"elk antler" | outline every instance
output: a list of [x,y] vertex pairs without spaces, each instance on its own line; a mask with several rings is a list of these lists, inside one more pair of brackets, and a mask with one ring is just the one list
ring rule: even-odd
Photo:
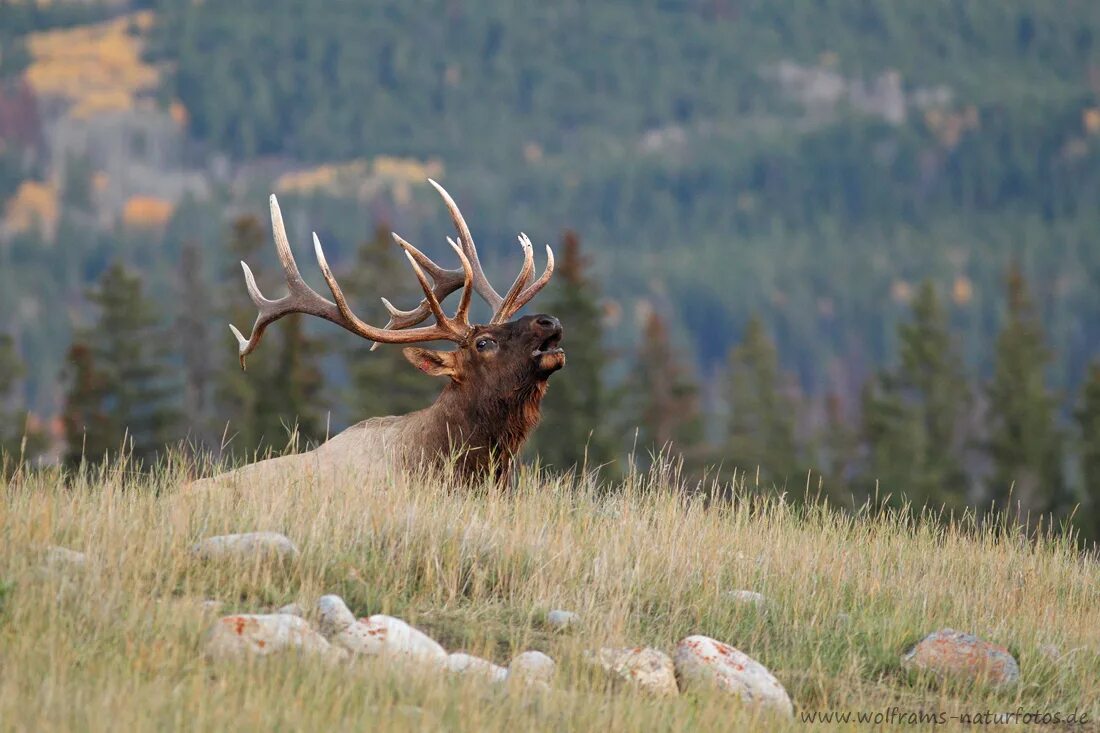
[[[470,260],[462,248],[452,244],[462,264],[462,270],[443,271],[415,248],[397,237],[398,242],[404,249],[416,276],[425,294],[425,310],[435,316],[437,325],[403,330],[404,326],[396,328],[377,328],[362,321],[353,313],[325,258],[317,234],[313,234],[315,254],[322,273],[335,301],[331,302],[317,293],[302,279],[289,245],[277,199],[274,195],[269,198],[274,240],[289,290],[288,295],[276,300],[268,300],[259,290],[252,272],[246,263],[241,262],[248,291],[259,312],[249,337],[245,339],[237,328],[230,324],[230,328],[238,340],[240,362],[244,369],[246,356],[256,348],[266,327],[283,316],[294,313],[305,313],[323,318],[376,343],[409,343],[438,340],[465,341],[471,329],[468,317],[472,284],[476,277]],[[465,289],[454,317],[447,317],[442,311],[440,300],[460,286]],[[435,289],[428,284],[422,265],[431,273],[436,282]],[[424,320],[426,315],[407,325],[414,325]]]
[[[442,186],[432,179],[427,180],[440,193],[456,227],[463,252],[471,265],[473,278],[473,287],[494,311],[490,324],[497,324],[505,322],[536,295],[549,282],[555,263],[552,249],[547,245],[547,266],[538,280],[528,286],[533,269],[532,243],[524,233],[518,238],[524,251],[524,265],[506,296],[502,298],[485,276],[471,232],[454,200]],[[432,277],[434,282],[432,293],[440,301],[460,287],[463,276],[462,270],[446,270],[426,256],[400,239],[395,237],[398,241]],[[421,322],[432,312],[428,299],[423,300],[416,308],[406,311],[397,309],[387,300],[382,300],[391,316],[386,329],[405,329]],[[458,251],[459,245],[449,237],[448,242]]]

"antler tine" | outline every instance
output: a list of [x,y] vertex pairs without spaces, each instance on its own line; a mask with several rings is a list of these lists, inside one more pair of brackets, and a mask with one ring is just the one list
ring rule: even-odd
[[463,340],[469,331],[468,313],[471,297],[470,287],[473,277],[473,271],[470,261],[461,250],[456,248],[462,267],[464,288],[459,305],[454,318],[450,318],[443,312],[441,304],[435,293],[418,261],[422,258],[427,259],[417,248],[394,233],[394,239],[404,250],[424,293],[427,305],[435,317],[440,327],[449,330],[459,341]]
[[[432,310],[437,316],[438,322],[435,326],[405,329],[376,328],[360,320],[352,311],[326,260],[318,236],[313,234],[315,255],[323,275],[336,302],[330,302],[311,288],[302,278],[290,248],[277,199],[273,194],[270,199],[273,235],[289,292],[283,298],[271,300],[263,296],[248,265],[241,262],[249,294],[259,311],[250,336],[246,339],[234,325],[230,324],[230,328],[237,340],[241,366],[245,368],[245,357],[256,348],[266,327],[283,316],[293,313],[304,313],[324,318],[360,336],[376,342],[391,343],[409,343],[444,339],[461,342],[466,336],[466,328],[461,328],[443,315],[419,265],[409,256],[421,285],[430,296],[429,303],[436,305]],[[433,269],[438,270],[452,293],[459,285],[451,285],[451,279],[443,277],[446,272],[432,263]],[[470,283],[471,272],[454,273],[462,279],[458,283]]]
[[[428,305],[432,313],[438,321],[443,322],[447,320],[447,316],[443,313],[441,305],[439,301],[434,294],[432,286],[428,283],[427,277],[415,258],[407,248],[405,254],[424,293]],[[402,247],[412,247],[398,238]]]
[[503,299],[488,280],[483,271],[472,235],[457,205],[447,191],[433,179],[429,178],[429,182],[442,197],[458,233],[464,251],[471,264],[473,272],[473,284],[475,289],[495,312],[499,309]]
[[537,280],[529,285],[517,296],[513,299],[507,310],[503,310],[499,316],[499,322],[503,322],[510,318],[539,293],[550,280],[555,268],[555,261],[553,252],[550,246],[546,245],[547,262],[543,272]]
[[513,304],[527,285],[529,281],[534,268],[533,259],[533,249],[530,240],[525,234],[521,233],[518,238],[519,242],[524,253],[524,263],[515,280],[504,298],[502,303],[491,319],[491,325],[505,322],[516,309]]
[[464,278],[462,293],[460,297],[460,301],[455,314],[455,320],[467,328],[470,325],[468,316],[472,298],[472,285],[473,275],[472,264],[459,246],[448,237],[448,241],[461,261]]

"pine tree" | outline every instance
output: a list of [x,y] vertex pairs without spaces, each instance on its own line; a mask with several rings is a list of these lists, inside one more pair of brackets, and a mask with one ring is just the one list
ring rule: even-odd
[[70,352],[72,370],[65,413],[68,464],[74,465],[83,453],[86,460],[97,461],[106,453],[123,449],[137,461],[147,464],[171,442],[178,439],[178,387],[169,379],[166,367],[169,340],[161,328],[154,303],[143,295],[140,279],[116,263],[104,273],[88,300],[100,311],[95,326],[79,333]]
[[742,470],[753,471],[759,467],[764,482],[778,486],[785,485],[788,478],[801,473],[795,437],[795,404],[783,388],[776,349],[759,318],[754,316],[749,320],[742,342],[730,350],[727,392],[730,414],[727,430],[726,453],[722,460]]
[[[349,420],[361,420],[369,417],[403,414],[429,406],[442,388],[438,381],[409,366],[403,356],[401,346],[383,344],[371,352],[371,343],[353,337],[345,341],[344,355],[348,365],[351,395]],[[361,316],[370,323],[384,325],[389,316],[381,305],[380,297],[385,297],[401,307],[411,307],[422,297],[402,258],[396,256],[396,249],[385,225],[379,225],[371,238],[359,247],[353,268],[339,280],[345,284],[345,292],[359,304]]]
[[1091,367],[1082,389],[1082,395],[1076,414],[1080,435],[1080,462],[1082,482],[1080,497],[1081,507],[1078,523],[1093,542],[1100,542],[1100,362],[1096,362]]
[[184,415],[190,440],[198,446],[210,448],[218,437],[211,420],[211,402],[214,373],[211,357],[211,341],[209,329],[212,313],[210,288],[204,275],[201,251],[194,242],[186,242],[182,248],[179,275],[179,294],[177,302],[183,307],[176,315],[176,340],[182,361],[184,377]]
[[29,424],[27,411],[9,403],[14,402],[13,396],[18,382],[24,372],[24,367],[15,349],[12,339],[7,334],[0,334],[0,475],[7,477],[16,469],[20,461],[27,464],[40,454],[46,448],[46,435]]
[[608,429],[612,409],[610,395],[605,384],[606,346],[603,335],[602,314],[596,286],[588,273],[589,262],[582,252],[580,240],[575,232],[569,231],[563,236],[562,262],[555,274],[555,283],[545,303],[545,311],[559,318],[565,331],[569,367],[553,377],[553,397],[543,405],[541,426],[534,436],[533,445],[543,464],[561,469],[583,465],[594,467],[606,464],[613,456]]
[[996,340],[994,375],[987,390],[990,407],[990,425],[989,451],[994,465],[993,498],[1002,508],[1011,502],[1013,509],[1018,503],[1022,513],[1036,519],[1038,515],[1058,510],[1063,501],[1063,476],[1060,451],[1060,436],[1056,424],[1057,399],[1046,386],[1045,369],[1052,357],[1019,268],[1013,265],[1007,279],[1008,320]]
[[636,369],[629,388],[633,406],[633,426],[637,431],[637,448],[654,453],[662,451],[672,455],[682,455],[688,468],[697,468],[703,453],[703,426],[698,387],[685,366],[676,356],[665,321],[657,312],[651,310],[646,318],[636,361]]
[[99,462],[107,453],[118,450],[120,437],[114,434],[109,425],[109,419],[105,410],[106,397],[105,380],[95,367],[95,359],[91,346],[84,341],[74,341],[68,350],[65,378],[67,389],[62,418],[65,440],[63,464],[70,469],[78,467],[85,459],[91,462]]
[[864,409],[865,438],[869,447],[869,478],[878,480],[886,491],[903,495],[916,507],[960,509],[967,503],[968,478],[964,465],[964,452],[967,446],[966,423],[971,403],[971,397],[964,369],[949,330],[947,319],[931,281],[924,281],[913,302],[911,321],[899,324],[899,364],[873,381],[865,394]]
[[[248,363],[247,371],[241,371],[235,348],[226,348],[223,356],[218,357],[215,389],[220,409],[219,422],[229,437],[229,450],[239,456],[251,457],[258,453],[298,449],[324,440],[328,426],[323,375],[319,362],[325,350],[321,340],[307,334],[302,315],[294,314],[283,318],[265,331],[262,354],[256,354]],[[252,324],[256,315],[255,308],[244,291],[239,261],[248,261],[260,278],[259,253],[269,237],[262,224],[254,216],[241,216],[232,225],[228,249],[233,258],[222,286],[225,320],[230,323]],[[289,437],[297,438],[296,444],[289,445]]]

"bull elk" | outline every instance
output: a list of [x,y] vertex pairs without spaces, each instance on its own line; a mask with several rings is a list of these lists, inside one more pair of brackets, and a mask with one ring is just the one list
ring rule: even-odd
[[[247,291],[260,311],[248,339],[230,324],[238,341],[241,366],[258,345],[266,328],[281,317],[299,312],[326,319],[363,338],[378,344],[414,344],[444,340],[457,344],[452,352],[409,346],[402,351],[408,362],[428,375],[447,378],[446,385],[432,406],[405,415],[370,418],[349,428],[307,453],[259,461],[227,475],[252,482],[285,477],[289,472],[339,470],[356,477],[391,465],[412,466],[423,462],[452,466],[461,481],[476,481],[490,476],[500,482],[506,481],[517,453],[540,419],[540,408],[549,377],[565,365],[565,354],[559,345],[564,331],[556,317],[540,314],[509,320],[547,284],[554,270],[553,251],[547,246],[547,264],[541,276],[532,282],[534,263],[530,239],[520,234],[525,263],[503,298],[485,277],[471,233],[455,201],[437,182],[428,179],[444,200],[457,231],[459,242],[447,238],[462,267],[446,270],[396,233],[393,238],[404,251],[425,296],[416,308],[403,312],[382,297],[391,319],[380,329],[362,321],[352,311],[327,262],[317,235],[312,235],[316,259],[334,302],[322,297],[303,280],[291,251],[276,196],[270,198],[273,237],[290,293],[273,301],[261,294],[249,266],[242,262]],[[493,308],[488,324],[470,324],[469,311],[474,290]],[[454,316],[447,316],[441,305],[448,295],[462,289]],[[419,326],[431,314],[435,325]]]

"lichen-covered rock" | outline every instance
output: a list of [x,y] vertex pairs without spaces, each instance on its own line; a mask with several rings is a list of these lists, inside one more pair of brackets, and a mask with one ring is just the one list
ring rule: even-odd
[[747,704],[773,710],[789,716],[793,714],[793,707],[787,692],[775,677],[764,666],[734,647],[702,635],[693,635],[682,640],[676,647],[673,658],[677,678],[682,692],[697,687],[710,686],[737,695]]
[[346,652],[334,648],[303,619],[294,616],[279,614],[240,614],[222,617],[217,621],[207,637],[205,649],[208,656],[217,660],[253,656],[263,656],[288,651],[321,656],[336,661],[346,656]]
[[398,656],[443,665],[447,656],[443,647],[419,630],[399,619],[381,614],[357,620],[340,597],[335,595],[325,595],[317,602],[319,630],[331,643],[352,653],[370,656]]
[[578,623],[580,619],[579,615],[573,612],[559,609],[549,611],[546,618],[547,625],[556,630],[563,630],[572,626]]
[[273,532],[252,532],[211,537],[203,540],[192,546],[191,553],[203,560],[241,560],[250,561],[257,558],[270,558],[282,560],[293,560],[299,557],[299,551],[289,538],[282,534]]
[[508,665],[509,678],[528,683],[539,683],[548,684],[553,678],[556,668],[554,660],[544,653],[537,651],[526,651],[516,656]]
[[594,653],[585,653],[586,660],[619,679],[635,685],[646,692],[658,695],[677,695],[678,691],[674,665],[670,657],[659,650],[647,647],[634,647],[632,648],[603,648]]
[[444,667],[447,671],[457,674],[479,676],[483,677],[494,683],[504,683],[508,677],[508,670],[485,659],[464,653],[459,652],[448,655],[444,663]]
[[901,664],[907,668],[928,671],[940,675],[988,682],[996,686],[1012,684],[1019,680],[1019,668],[1016,660],[1007,649],[969,634],[951,629],[942,629],[928,635],[903,655]]

